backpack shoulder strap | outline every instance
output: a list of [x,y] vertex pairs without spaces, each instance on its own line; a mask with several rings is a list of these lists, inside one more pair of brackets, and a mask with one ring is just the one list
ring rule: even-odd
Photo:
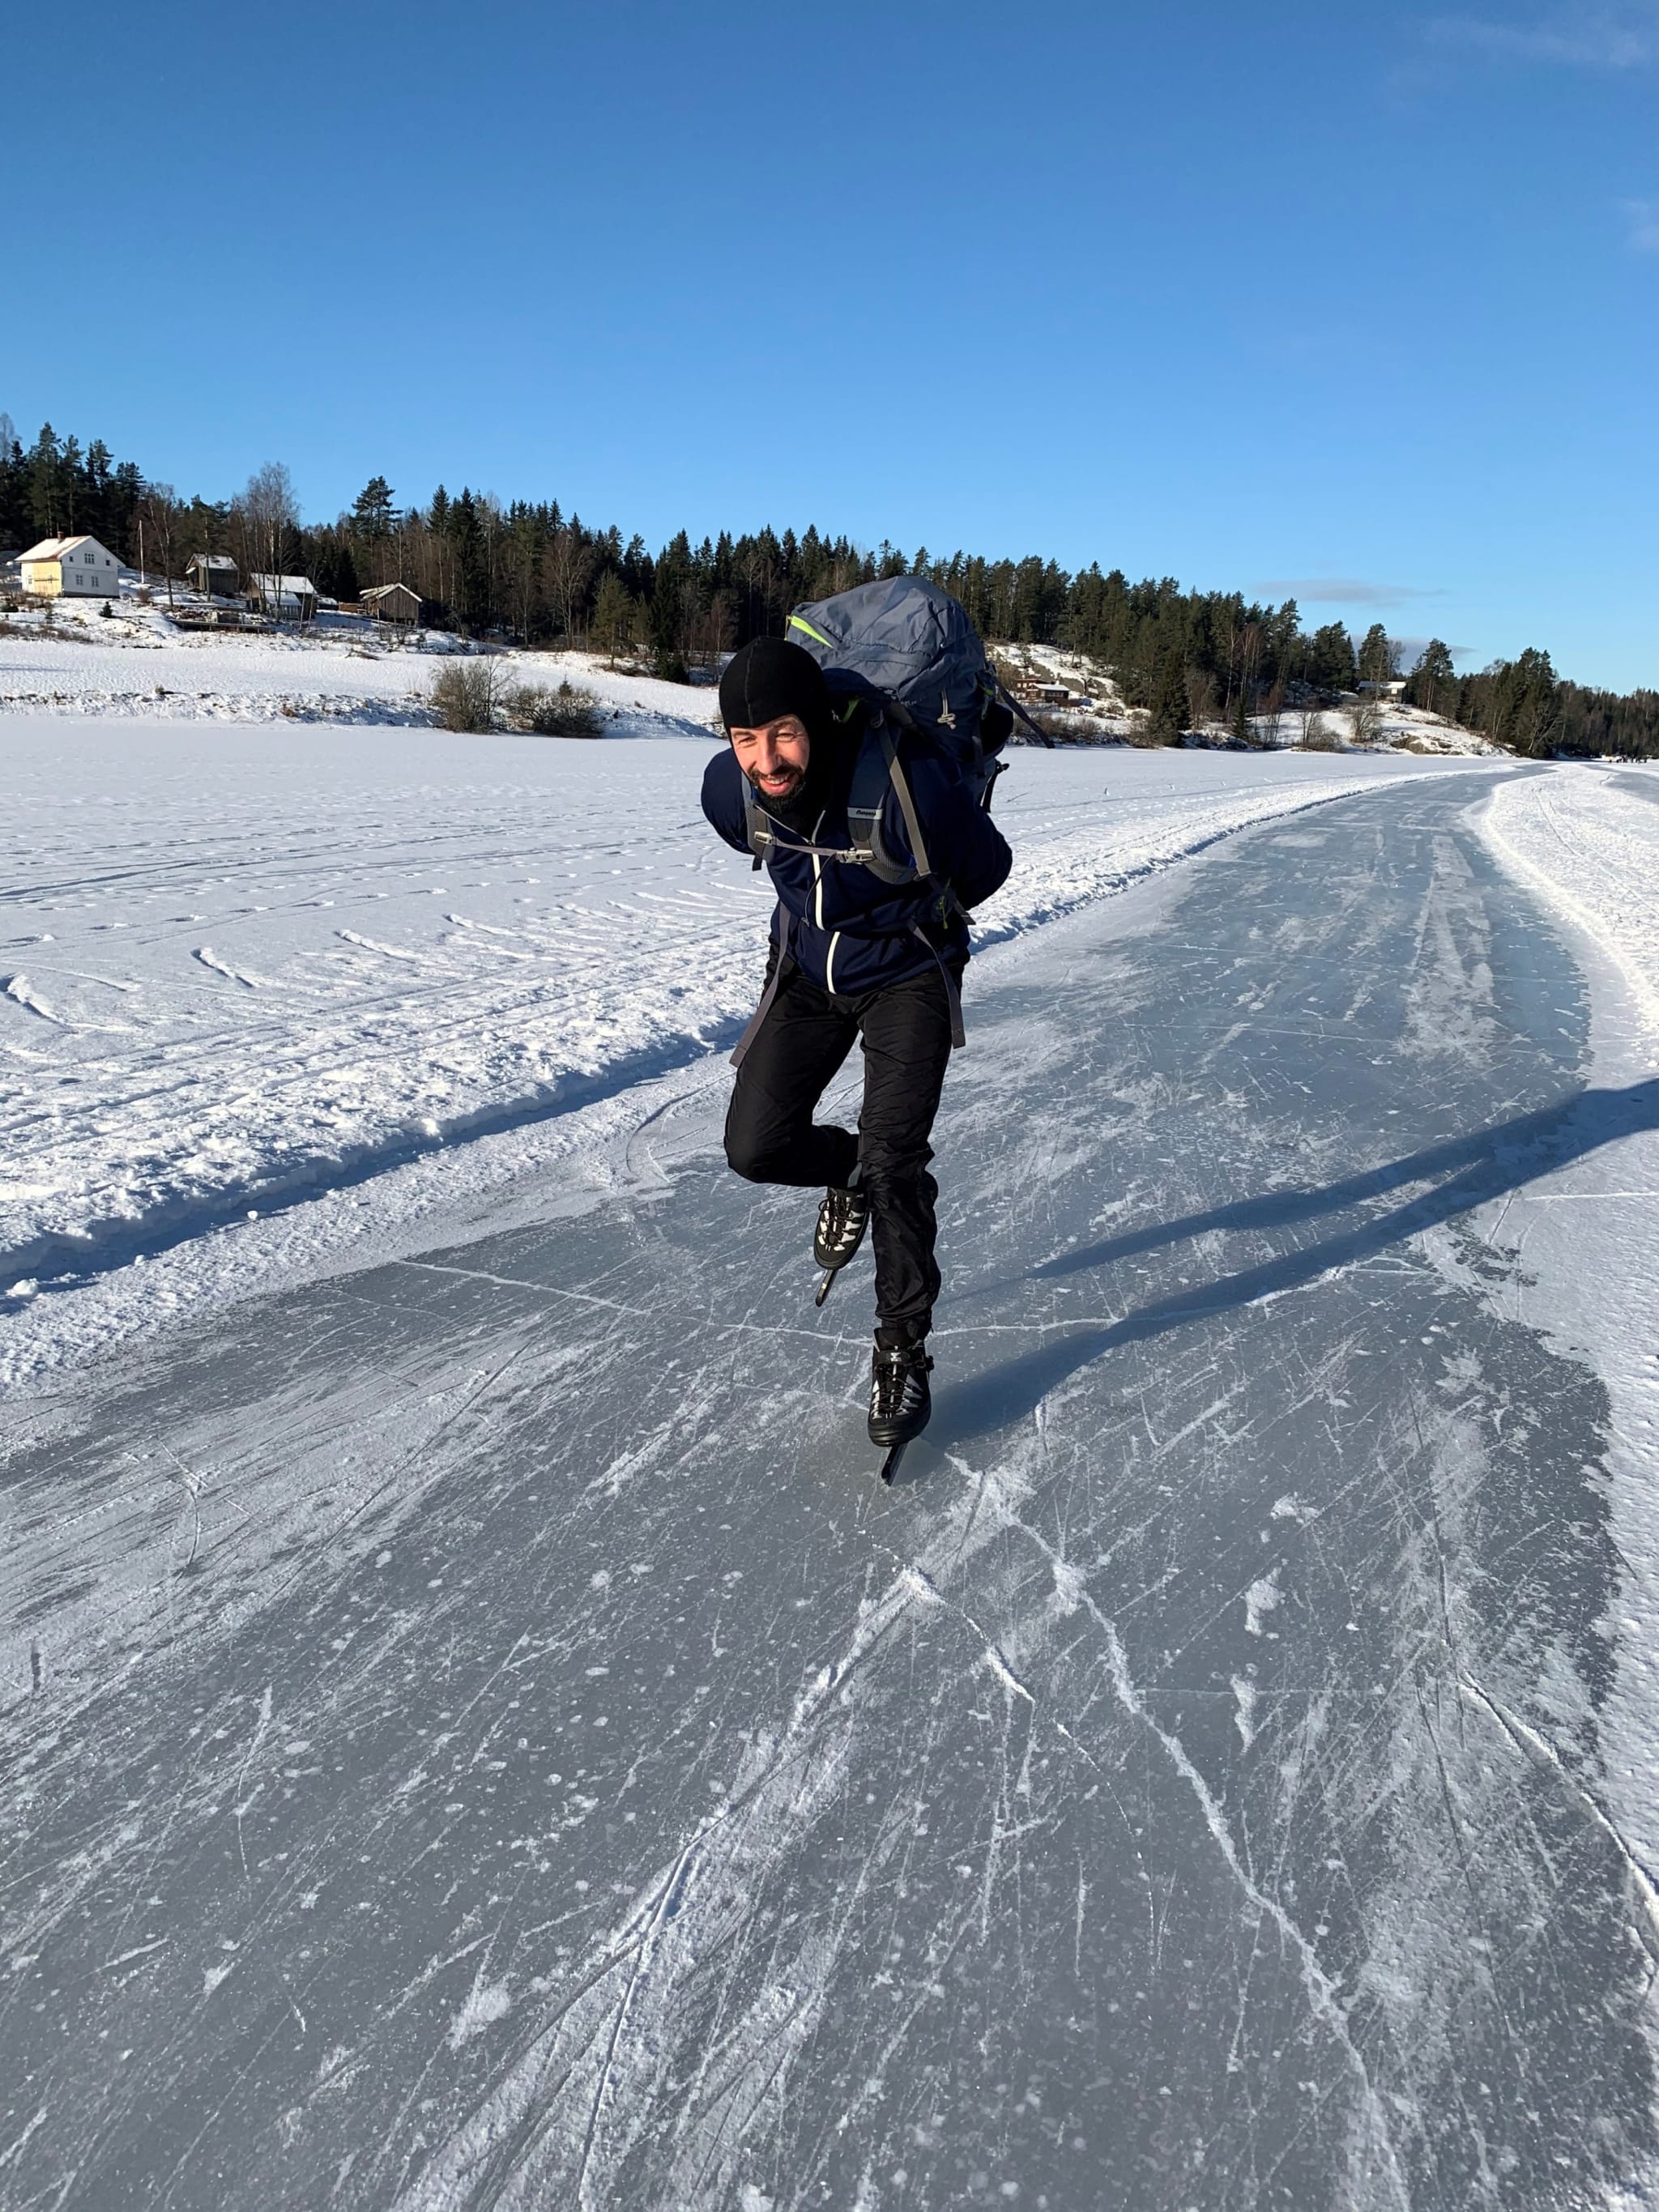
[[742,782],[745,835],[753,856],[752,869],[759,871],[775,841],[765,816],[758,805],[752,784],[744,776]]
[[[913,796],[892,735],[884,717],[867,730],[855,762],[848,802],[848,825],[854,848],[862,860],[882,881],[900,884],[932,872]],[[894,859],[882,837],[881,821],[890,788],[896,796],[914,859],[913,868]]]

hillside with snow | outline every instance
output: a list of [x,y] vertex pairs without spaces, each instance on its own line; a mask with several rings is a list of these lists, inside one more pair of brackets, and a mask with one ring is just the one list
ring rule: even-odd
[[[592,694],[604,710],[605,736],[697,732],[718,726],[714,701],[708,684],[677,684],[609,666],[600,655],[578,651],[514,651],[474,646],[443,632],[416,631],[403,636],[361,617],[325,614],[307,627],[216,632],[179,628],[159,588],[141,594],[131,586],[106,617],[95,599],[66,599],[0,618],[0,711],[172,720],[319,721],[429,726],[432,677],[449,657],[489,651],[507,683],[544,686],[568,680]],[[1364,701],[1290,708],[1252,718],[1254,740],[1266,749],[1398,750],[1449,756],[1490,754],[1484,739],[1390,697],[1369,712]],[[1059,743],[1120,743],[1141,736],[1146,717],[1128,708],[1108,672],[1085,657],[1053,646],[997,646],[997,662],[1034,703],[1040,686],[1065,695],[1065,702],[1037,707],[1045,726]],[[179,590],[173,611],[188,618],[205,604]],[[1211,744],[1225,744],[1230,733],[1219,726],[1205,734]]]

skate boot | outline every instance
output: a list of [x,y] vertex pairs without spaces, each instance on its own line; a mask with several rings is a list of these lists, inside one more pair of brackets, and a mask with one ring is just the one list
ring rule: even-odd
[[878,1343],[873,1352],[867,1432],[872,1443],[885,1449],[901,1448],[924,1431],[931,1416],[931,1394],[927,1378],[934,1363],[926,1352],[925,1340],[890,1348]]
[[854,1257],[866,1234],[870,1210],[868,1196],[855,1183],[847,1187],[830,1187],[820,1206],[814,1242],[814,1259],[824,1271],[814,1302],[822,1308],[841,1268]]
[[856,1184],[844,1188],[830,1187],[819,1207],[814,1242],[814,1259],[819,1267],[837,1271],[854,1256],[866,1234],[870,1212],[869,1199]]

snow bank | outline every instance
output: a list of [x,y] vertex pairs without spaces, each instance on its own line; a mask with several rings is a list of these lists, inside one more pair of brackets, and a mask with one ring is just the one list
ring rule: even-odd
[[1659,1304],[1659,771],[1573,766],[1519,777],[1496,787],[1481,823],[1493,852],[1574,935],[1591,985],[1593,1083],[1628,1129],[1618,1145],[1578,1160],[1516,1193],[1486,1234],[1516,1255],[1519,1316],[1592,1368],[1607,1385],[1611,1409],[1607,1451],[1612,1532],[1628,1573],[1604,1630],[1620,1655],[1602,1715],[1607,1816],[1650,1883],[1659,1867],[1659,1515],[1654,1443],[1659,1437],[1659,1376],[1652,1322]]
[[1594,941],[1617,969],[1645,1028],[1659,1048],[1659,772],[1644,768],[1617,771],[1587,765],[1553,768],[1546,774],[1523,776],[1497,790],[1482,826],[1497,854],[1530,887]]

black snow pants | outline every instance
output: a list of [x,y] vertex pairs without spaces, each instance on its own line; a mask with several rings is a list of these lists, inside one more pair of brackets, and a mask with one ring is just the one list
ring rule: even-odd
[[[755,1182],[820,1188],[845,1185],[856,1164],[870,1200],[879,1341],[890,1347],[926,1335],[941,1279],[935,1258],[937,1185],[927,1170],[933,1155],[928,1140],[951,1047],[951,1008],[939,967],[862,994],[830,995],[787,959],[775,998],[742,1059],[726,1119],[724,1146],[733,1171]],[[859,1133],[812,1121],[814,1108],[851,1051],[855,1037],[861,1037],[866,1066]]]

